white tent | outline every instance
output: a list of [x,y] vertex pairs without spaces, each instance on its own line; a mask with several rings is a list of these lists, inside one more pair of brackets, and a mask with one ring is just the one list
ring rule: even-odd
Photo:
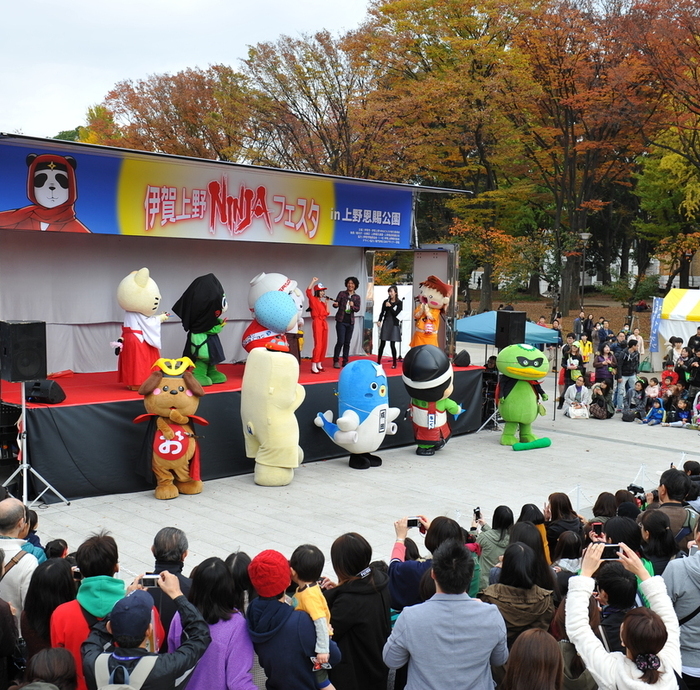
[[671,289],[663,300],[659,330],[659,354],[662,359],[665,355],[668,342],[672,336],[681,337],[686,344],[690,337],[697,334],[697,329],[700,325],[700,289]]

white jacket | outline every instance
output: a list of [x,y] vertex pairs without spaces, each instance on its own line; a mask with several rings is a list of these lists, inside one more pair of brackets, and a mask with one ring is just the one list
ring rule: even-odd
[[[15,609],[16,613],[17,628],[20,629],[20,619],[27,591],[32,575],[38,564],[36,557],[30,553],[26,553],[12,568],[0,582],[0,598],[12,605]],[[24,539],[12,538],[1,538],[0,543],[0,548],[5,552],[4,567],[8,565],[11,560],[21,549],[22,545],[26,543]]]
[[598,684],[599,690],[677,690],[678,684],[673,671],[681,674],[680,635],[678,622],[663,579],[659,576],[653,577],[641,583],[640,587],[650,604],[651,609],[659,615],[666,626],[668,637],[666,644],[658,655],[661,661],[659,681],[652,686],[640,680],[642,673],[631,660],[619,652],[608,653],[601,642],[594,634],[589,623],[589,600],[594,588],[594,580],[588,577],[576,576],[569,580],[569,587],[566,602],[566,630],[568,638],[575,646],[578,653],[592,676]]

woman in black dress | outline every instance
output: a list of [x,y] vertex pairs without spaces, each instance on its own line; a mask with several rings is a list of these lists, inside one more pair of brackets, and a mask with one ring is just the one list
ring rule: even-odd
[[386,342],[390,343],[393,361],[392,368],[396,369],[397,361],[396,342],[400,342],[401,338],[400,322],[397,316],[401,313],[403,306],[403,302],[398,296],[398,290],[396,285],[392,284],[388,290],[388,299],[384,301],[377,325],[380,327],[380,342],[377,361],[380,365]]

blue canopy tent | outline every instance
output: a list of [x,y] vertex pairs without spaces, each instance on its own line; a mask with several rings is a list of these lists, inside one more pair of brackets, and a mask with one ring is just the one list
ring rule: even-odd
[[[491,311],[457,320],[455,325],[456,337],[458,341],[491,345],[495,345],[497,311]],[[549,344],[558,344],[559,332],[530,322],[526,322],[525,342],[530,345]]]

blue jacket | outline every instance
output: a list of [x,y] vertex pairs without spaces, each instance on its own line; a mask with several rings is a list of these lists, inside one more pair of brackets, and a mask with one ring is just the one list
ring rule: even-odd
[[[295,610],[290,606],[276,599],[258,597],[251,602],[247,610],[248,628],[256,653],[267,677],[267,690],[316,690],[313,673],[311,658],[316,655],[315,650],[316,636],[314,623],[308,613]],[[330,640],[330,664],[333,666],[339,663],[341,655],[335,642]]]
[[657,407],[652,407],[648,412],[645,418],[647,422],[653,421],[662,423],[665,422],[666,413],[663,407],[655,408]]

